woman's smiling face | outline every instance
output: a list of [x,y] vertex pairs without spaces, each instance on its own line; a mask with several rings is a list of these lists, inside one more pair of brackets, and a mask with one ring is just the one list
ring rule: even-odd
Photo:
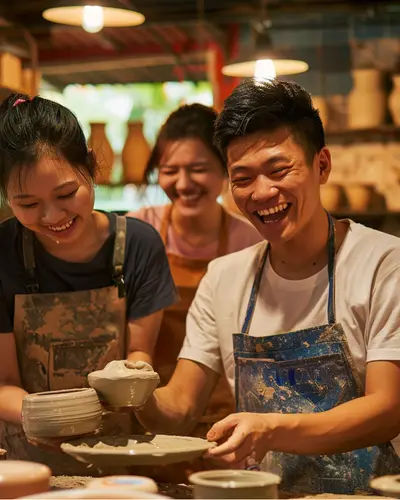
[[295,139],[288,127],[281,127],[275,130],[256,132],[233,140],[227,148],[228,168],[233,197],[239,208],[266,240],[277,244],[287,242],[296,236],[311,220],[315,212],[322,209],[319,192],[321,184],[327,181],[330,170],[330,155],[326,148],[315,154],[312,160],[308,161],[304,149]]
[[68,245],[78,242],[85,231],[91,218],[94,204],[94,192],[92,183],[64,159],[50,155],[43,155],[35,165],[19,169],[14,169],[11,173],[7,187],[7,197],[14,214],[22,225],[35,232],[39,239],[44,243],[49,240]]
[[223,167],[214,153],[210,151],[200,139],[194,138],[187,138],[174,141],[169,141],[164,145],[158,168],[158,183],[173,203],[175,208],[184,216],[194,216],[204,213],[209,207],[214,205],[221,191],[225,177]]

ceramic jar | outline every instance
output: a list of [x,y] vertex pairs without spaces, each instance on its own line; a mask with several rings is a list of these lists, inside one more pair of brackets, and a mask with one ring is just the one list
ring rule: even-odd
[[352,129],[361,129],[378,127],[383,124],[385,116],[386,106],[386,97],[382,83],[382,74],[379,70],[373,69],[357,69],[352,71],[353,81],[353,88],[350,93],[348,99],[348,126]]
[[320,190],[321,202],[323,206],[327,211],[331,212],[335,212],[341,208],[342,200],[342,188],[340,185],[332,183],[328,183],[322,185]]
[[393,122],[396,126],[400,126],[400,74],[394,74],[392,77],[393,87],[388,99],[388,105],[391,115]]
[[372,201],[373,193],[373,187],[369,185],[361,184],[353,183],[355,184],[349,184],[345,186],[345,192],[347,199],[349,207],[352,211],[359,212],[363,212],[367,211],[370,207]]
[[128,134],[122,152],[123,178],[123,183],[131,183],[138,184],[142,183],[144,179],[144,175],[148,160],[150,156],[150,148],[143,134],[143,123],[139,121],[128,122]]
[[88,141],[88,146],[93,149],[96,158],[97,168],[95,179],[96,184],[110,184],[111,180],[111,174],[114,161],[114,153],[106,135],[105,128],[106,123],[98,122],[91,122],[90,125],[91,132]]

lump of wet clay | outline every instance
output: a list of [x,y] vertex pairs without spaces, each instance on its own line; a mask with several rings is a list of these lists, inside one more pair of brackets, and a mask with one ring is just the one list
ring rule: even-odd
[[153,369],[150,364],[143,361],[132,362],[127,360],[115,360],[110,362],[101,370],[89,373],[88,378],[89,385],[97,391],[101,399],[113,407],[123,407],[127,406],[138,407],[144,405],[147,400],[159,383],[160,379],[158,374]]

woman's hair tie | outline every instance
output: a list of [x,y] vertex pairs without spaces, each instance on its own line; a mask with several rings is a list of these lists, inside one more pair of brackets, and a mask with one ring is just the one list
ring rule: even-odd
[[22,103],[30,101],[32,101],[33,98],[27,99],[22,98],[18,98],[13,104],[12,107],[15,107]]

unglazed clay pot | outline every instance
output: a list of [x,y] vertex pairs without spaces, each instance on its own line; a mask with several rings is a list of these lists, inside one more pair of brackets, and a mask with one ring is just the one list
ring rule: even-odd
[[33,462],[16,460],[5,460],[0,463],[0,498],[16,498],[27,495],[31,495],[48,491],[51,472],[49,468],[45,465]]
[[377,492],[382,495],[386,497],[396,498],[400,498],[400,474],[395,475],[391,475],[383,476],[375,478],[370,481],[370,487]]
[[143,123],[139,121],[128,122],[128,135],[122,151],[123,177],[123,181],[126,183],[132,183],[139,184],[143,182],[144,174],[148,160],[150,156],[150,148],[143,134]]
[[139,407],[144,405],[147,400],[159,383],[160,379],[158,373],[154,372],[152,368],[148,363],[142,362],[130,362],[126,360],[115,360],[107,364],[103,370],[92,372],[88,375],[88,379],[89,385],[97,391],[103,400],[113,407],[128,407],[126,406]]
[[280,482],[279,476],[268,472],[245,470],[209,470],[195,473],[189,476],[189,480],[194,486],[194,497],[198,499],[221,499],[225,498],[232,499],[249,499],[260,498],[265,499],[278,498],[278,486]]
[[75,436],[94,432],[98,429],[101,423],[102,408],[95,389],[85,388],[80,388],[29,394],[23,399],[22,408],[22,423],[25,434],[31,437],[52,437]]
[[349,206],[352,211],[361,212],[367,211],[370,207],[372,200],[373,194],[373,190],[372,186],[368,185],[358,184],[351,184],[344,186],[344,187]]
[[386,97],[382,83],[382,74],[379,70],[373,69],[357,69],[352,71],[354,85],[349,95],[348,102],[348,126],[352,129],[360,129],[378,127],[383,124],[385,116],[386,106]]
[[106,135],[105,128],[106,123],[96,122],[90,123],[91,131],[88,141],[88,146],[93,149],[96,158],[97,168],[95,178],[96,184],[110,184],[111,180],[111,174],[114,161],[114,153]]
[[337,184],[329,183],[321,185],[320,195],[321,197],[321,202],[324,208],[328,211],[333,212],[337,211],[341,207],[343,194],[342,193],[342,187]]

